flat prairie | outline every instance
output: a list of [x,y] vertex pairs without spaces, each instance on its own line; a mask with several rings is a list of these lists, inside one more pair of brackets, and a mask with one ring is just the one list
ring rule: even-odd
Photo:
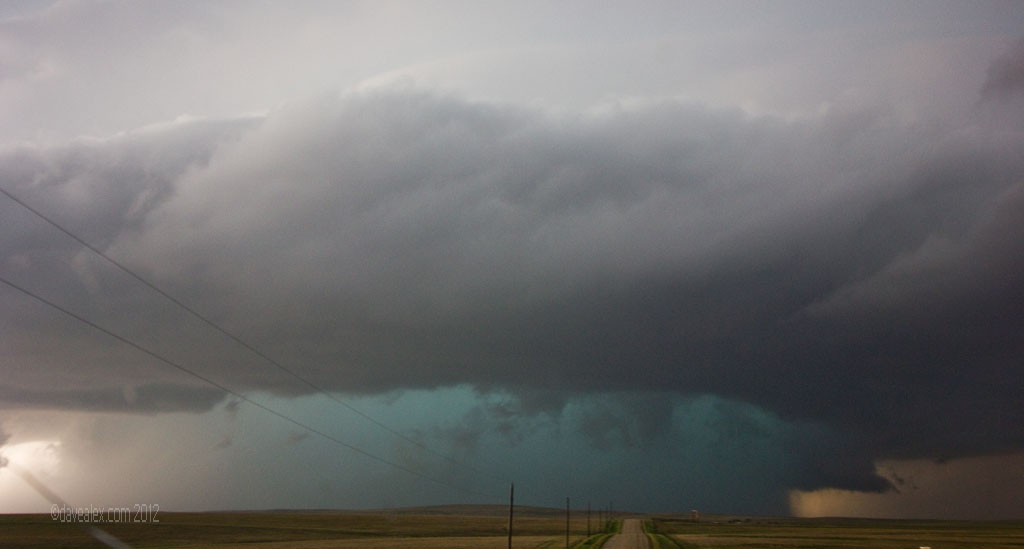
[[[407,509],[359,511],[275,511],[158,513],[158,523],[111,523],[95,525],[135,548],[194,548],[201,547],[267,549],[354,549],[503,548],[507,546],[507,519],[501,506],[448,506]],[[706,515],[696,524],[683,515],[655,515],[647,517],[648,529],[659,534],[658,548],[754,549],[763,547],[916,549],[923,546],[938,549],[1024,549],[1024,521],[948,521],[844,519],[808,519]],[[48,514],[0,514],[0,547],[52,548],[99,548],[103,545],[89,533],[89,525],[53,521]],[[565,510],[541,508],[516,508],[513,548],[548,548],[565,547]],[[583,542],[588,526],[584,512],[574,511],[569,542]],[[597,533],[597,514],[592,519],[591,531]]]
[[837,518],[808,519],[761,517],[719,516],[704,517],[697,524],[684,517],[654,516],[649,523],[654,531],[665,534],[681,548],[711,548],[715,549],[775,547],[796,548],[836,548],[917,549],[924,546],[939,549],[1004,549],[1024,547],[1024,521],[952,521],[859,519]]
[[[48,514],[0,514],[0,547],[32,547],[95,548],[104,546],[89,533],[89,526],[97,526],[130,546],[140,548],[185,548],[198,547],[275,549],[280,548],[434,548],[507,547],[507,517],[487,508],[456,507],[427,508],[363,512],[323,511],[181,512],[158,513],[159,522],[86,524],[67,523],[53,520]],[[565,519],[555,509],[518,509],[514,525],[514,547],[548,547],[565,545]],[[583,539],[587,527],[585,518],[574,518],[571,523],[572,541]]]

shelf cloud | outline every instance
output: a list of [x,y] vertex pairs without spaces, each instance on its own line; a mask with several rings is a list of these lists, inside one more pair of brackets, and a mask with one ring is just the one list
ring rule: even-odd
[[[36,141],[10,140],[0,148],[0,178],[6,190],[324,390],[366,398],[453,387],[509,396],[504,405],[487,405],[441,433],[466,449],[489,432],[528,441],[538,418],[584,410],[574,428],[596,448],[656,446],[679,433],[678,413],[685,408],[745,437],[769,436],[790,450],[784,488],[885,491],[897,486],[875,467],[879,460],[954,459],[1019,451],[1024,443],[1020,384],[1024,318],[1024,135],[1020,130],[1023,42],[1015,42],[950,94],[916,104],[900,93],[856,85],[811,106],[781,113],[781,82],[765,77],[759,103],[729,106],[695,95],[756,76],[723,50],[728,76],[709,74],[693,95],[623,96],[572,109],[433,86],[433,79],[498,53],[437,66],[411,63],[412,82],[397,74],[339,92],[305,93],[259,113],[186,117],[105,136]],[[236,390],[282,398],[310,397],[316,391],[226,340],[15,203],[1,201],[0,271],[7,279]],[[21,295],[4,289],[1,401],[5,408],[139,414],[214,413],[226,396]],[[825,74],[799,91],[808,99],[832,92]],[[534,70],[536,51],[519,58],[502,50],[510,66]],[[555,64],[572,63],[574,52],[561,46]],[[779,65],[798,72],[806,68],[790,57]],[[662,52],[676,52],[685,43],[665,41]]]

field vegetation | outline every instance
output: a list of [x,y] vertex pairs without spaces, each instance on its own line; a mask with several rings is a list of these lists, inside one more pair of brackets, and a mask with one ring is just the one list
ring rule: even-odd
[[[507,544],[507,519],[501,507],[478,506],[356,512],[245,512],[159,513],[159,523],[103,524],[98,526],[136,548],[202,547],[266,549],[384,548],[403,549],[447,548],[504,548]],[[644,529],[657,549],[687,548],[750,549],[766,547],[916,549],[923,546],[938,549],[1024,549],[1024,522],[761,518],[728,516],[706,516],[696,523],[684,516],[660,515],[645,520]],[[88,525],[61,523],[44,514],[0,515],[0,547],[94,548],[103,546],[89,534]],[[517,509],[514,527],[513,548],[562,548],[565,543],[565,518],[560,509]],[[577,512],[571,522],[570,545],[583,549],[599,549],[622,525],[617,519],[601,526],[594,516],[588,538],[586,515]]]
[[[97,525],[131,546],[140,548],[199,547],[235,548],[409,548],[503,548],[507,546],[507,516],[469,508],[461,509],[424,508],[415,510],[364,512],[243,512],[159,513],[159,523],[103,524]],[[0,514],[0,547],[94,548],[103,546],[89,533],[88,525],[57,522],[45,514]],[[565,542],[565,518],[558,510],[540,509],[517,509],[514,526],[513,547],[532,548],[563,547]],[[586,515],[578,514],[570,522],[570,543],[576,544],[585,540],[587,529]],[[597,532],[598,522],[594,516],[591,525],[592,531]]]
[[[819,519],[767,518],[721,516],[703,518],[701,522],[694,522],[682,517],[653,517],[648,530],[668,538],[680,548],[748,549],[768,547],[805,548],[848,548],[853,547],[885,549],[931,547],[935,549],[1004,549],[1024,547],[1024,521],[943,521],[855,519],[829,518]],[[658,544],[662,548],[674,545]]]

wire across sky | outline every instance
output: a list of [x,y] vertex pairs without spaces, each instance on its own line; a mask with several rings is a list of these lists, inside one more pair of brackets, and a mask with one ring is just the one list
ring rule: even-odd
[[[235,334],[229,331],[129,268],[4,188],[0,187],[0,193],[149,289],[160,295],[209,327],[321,395],[340,405],[381,429],[413,445],[422,451],[432,454],[476,475],[503,482],[509,481],[440,452],[392,428],[357,408],[276,360]],[[253,399],[221,382],[212,379],[192,369],[105,327],[0,275],[0,281],[7,286],[104,334],[155,359],[161,363],[182,372],[300,428],[368,458],[423,479],[469,494],[491,498],[495,496],[451,483],[395,462],[347,442]]]

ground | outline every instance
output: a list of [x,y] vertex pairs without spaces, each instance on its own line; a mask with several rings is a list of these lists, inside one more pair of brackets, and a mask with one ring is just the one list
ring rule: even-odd
[[[507,517],[496,507],[455,507],[365,512],[267,512],[159,513],[158,523],[100,524],[103,529],[136,548],[194,547],[278,549],[373,548],[413,549],[424,548],[507,548]],[[1024,548],[1024,521],[914,521],[706,516],[697,524],[684,515],[653,515],[644,522],[660,548],[716,548],[802,547],[809,548],[870,547],[884,549],[930,547],[947,549]],[[55,521],[47,514],[0,515],[0,547],[44,547],[87,548],[102,547],[85,525]],[[565,545],[565,519],[558,509],[524,509],[515,515],[513,548],[557,548]],[[570,543],[592,542],[584,547],[598,547],[602,537],[594,536],[585,540],[587,529],[585,514],[577,512],[571,523]],[[625,533],[641,523],[627,520],[618,523]],[[596,516],[591,531],[597,532]]]

